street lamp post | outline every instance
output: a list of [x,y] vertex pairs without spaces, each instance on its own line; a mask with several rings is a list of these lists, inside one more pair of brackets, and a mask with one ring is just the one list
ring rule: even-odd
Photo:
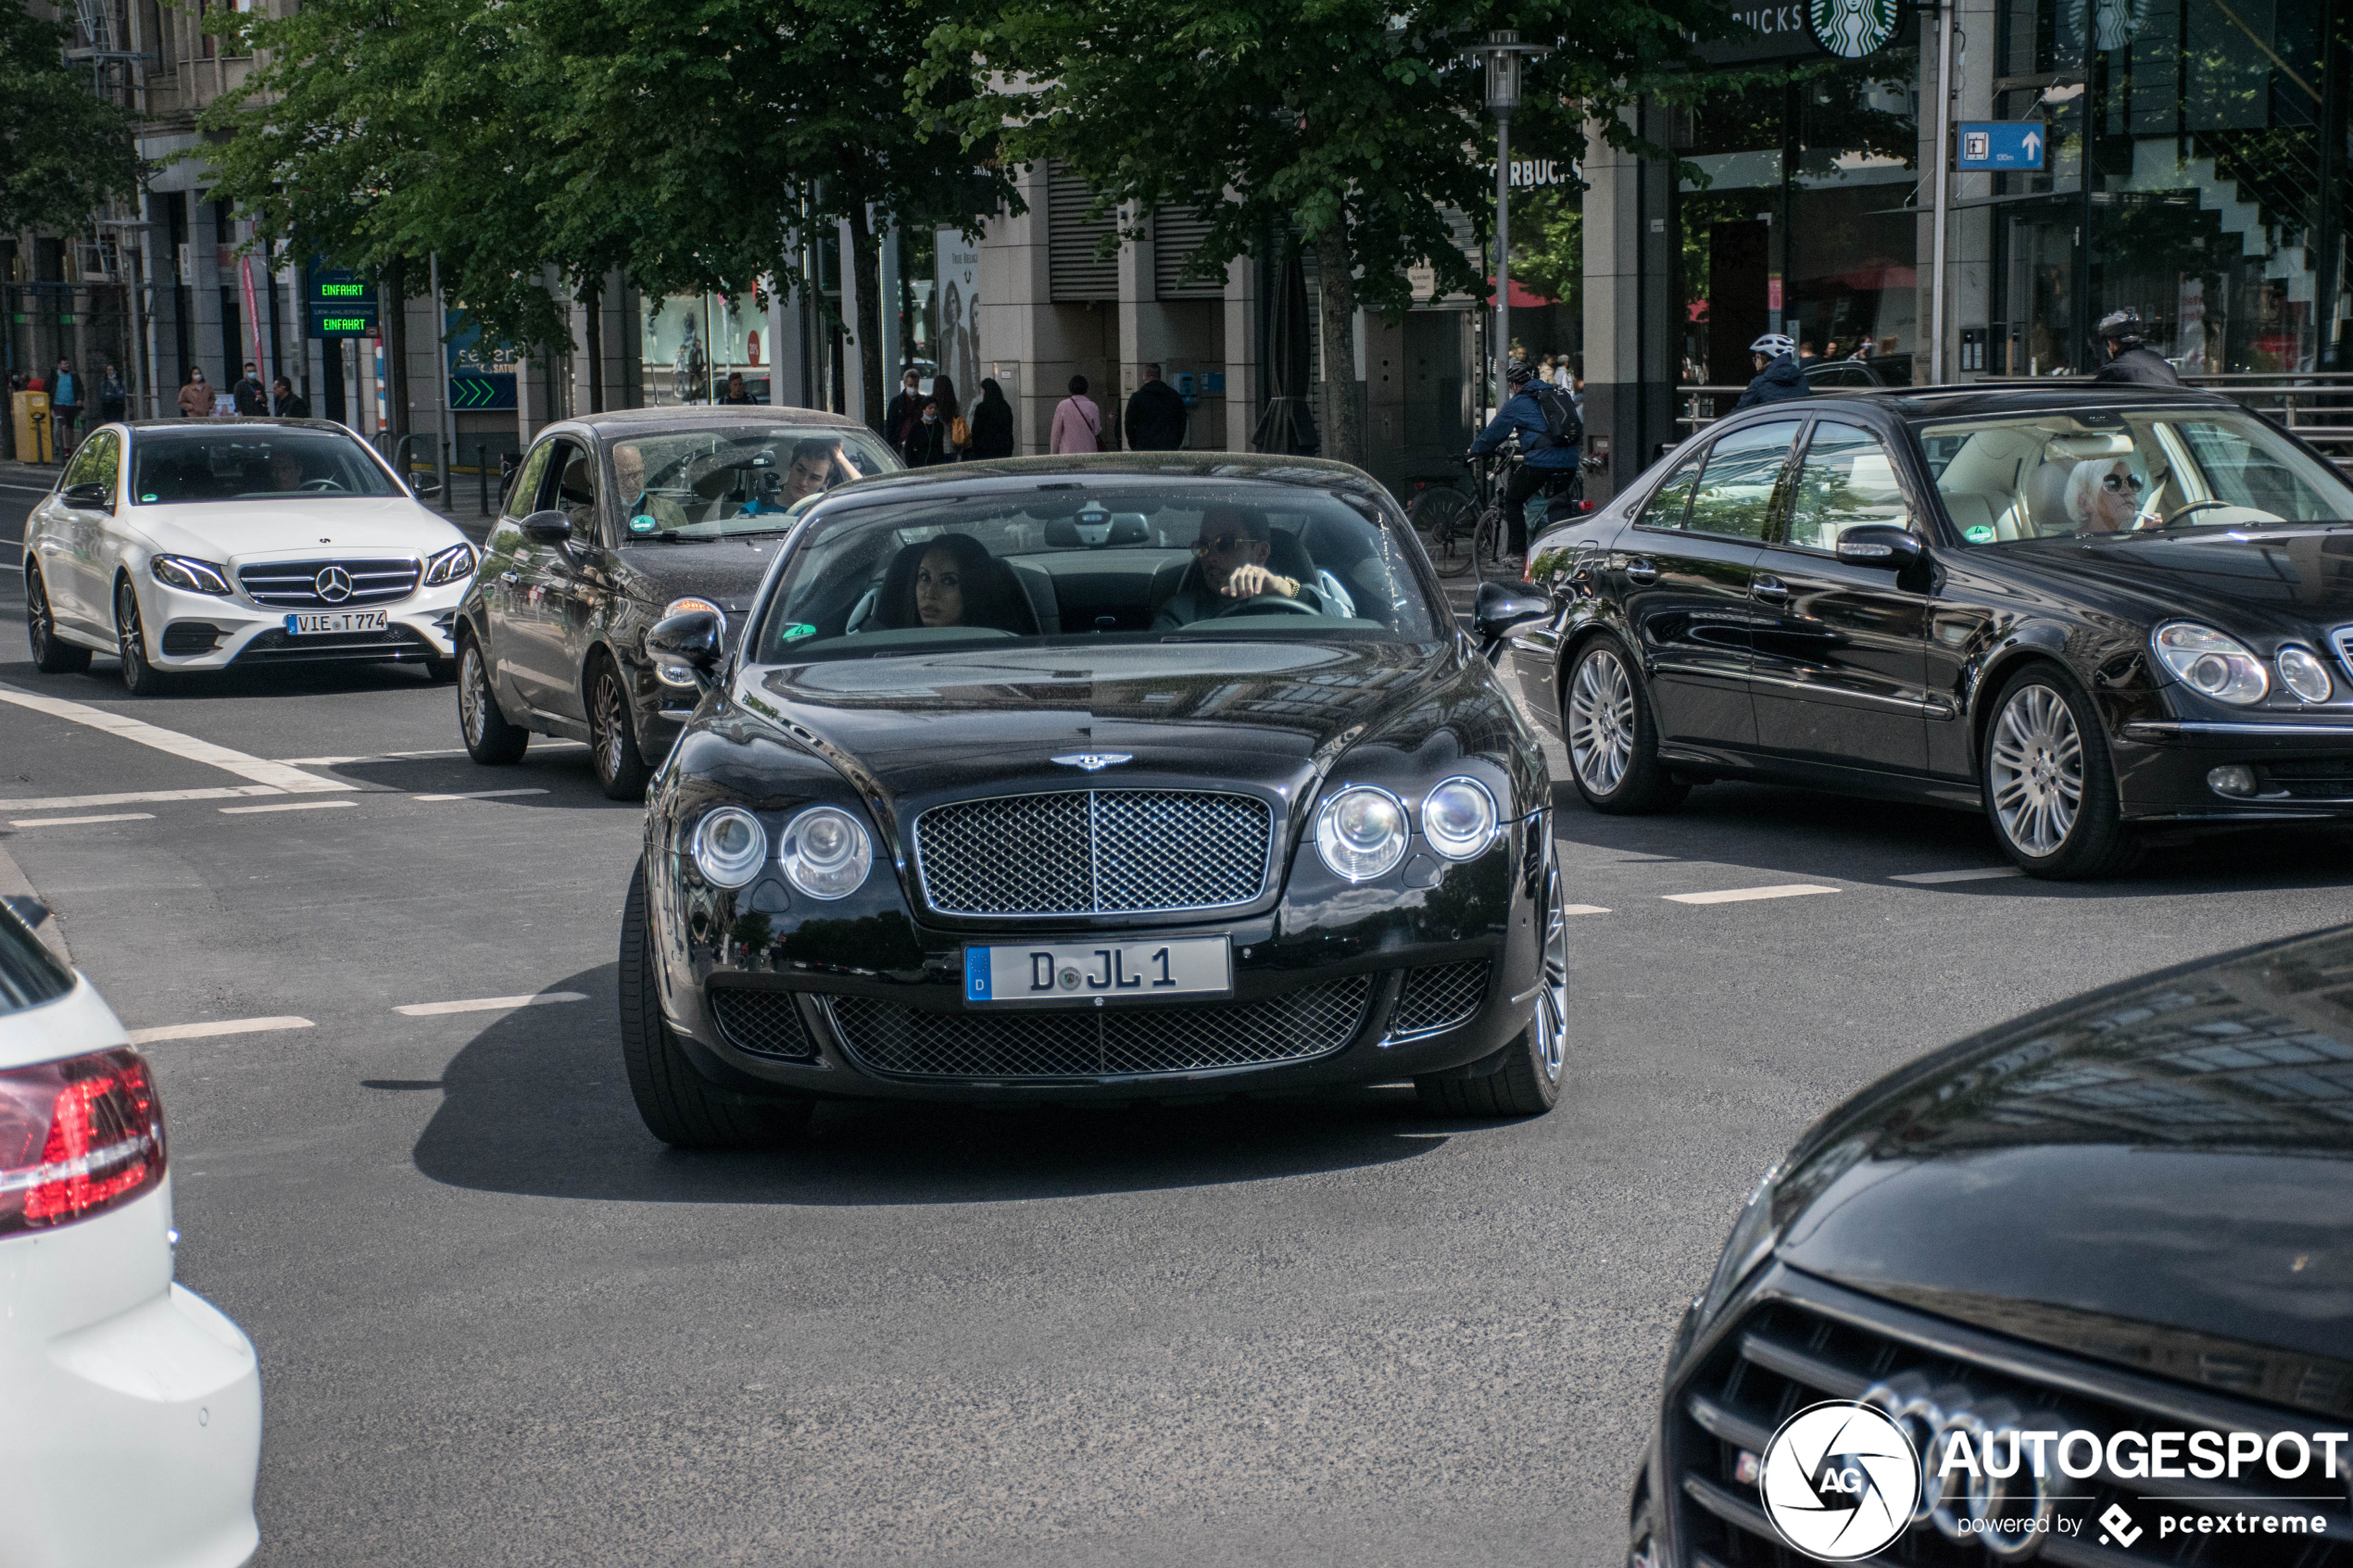
[[1522,44],[1516,30],[1491,31],[1484,44],[1468,46],[1462,53],[1481,58],[1485,71],[1485,107],[1493,114],[1497,126],[1495,301],[1494,305],[1493,365],[1498,402],[1502,399],[1511,342],[1508,326],[1509,169],[1508,121],[1521,99],[1524,58],[1549,53],[1551,46]]

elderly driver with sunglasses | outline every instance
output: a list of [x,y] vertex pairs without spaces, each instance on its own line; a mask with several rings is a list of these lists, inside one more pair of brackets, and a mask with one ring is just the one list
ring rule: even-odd
[[1271,536],[1265,518],[1254,510],[1226,504],[1212,504],[1203,510],[1193,549],[1198,572],[1188,572],[1174,594],[1158,608],[1153,630],[1169,630],[1215,617],[1253,597],[1274,596],[1298,601],[1320,613],[1325,609],[1317,588],[1267,568]]
[[2154,521],[2139,517],[2139,502],[2145,481],[2124,458],[2098,458],[2077,463],[2066,484],[2065,500],[2067,513],[2082,533],[2129,532]]

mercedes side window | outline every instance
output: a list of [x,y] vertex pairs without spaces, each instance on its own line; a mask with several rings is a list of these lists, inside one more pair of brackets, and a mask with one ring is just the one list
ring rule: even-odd
[[1791,419],[1750,425],[1725,434],[1713,444],[1692,497],[1687,526],[1691,532],[1762,541],[1766,535],[1778,488],[1802,423]]
[[61,495],[80,484],[90,483],[105,483],[111,493],[113,473],[110,465],[102,471],[100,465],[106,450],[99,439],[88,440],[71,458],[57,483],[57,492]]
[[1645,505],[1637,520],[1637,525],[1660,529],[1680,529],[1683,525],[1692,491],[1701,470],[1705,449],[1679,465]]
[[1823,419],[1815,423],[1796,476],[1787,533],[1790,546],[1832,552],[1843,531],[1863,523],[1908,527],[1909,510],[1888,450],[1875,434],[1856,427]]

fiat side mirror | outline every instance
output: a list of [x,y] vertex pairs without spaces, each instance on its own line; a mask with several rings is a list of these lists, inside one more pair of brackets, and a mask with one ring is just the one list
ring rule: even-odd
[[522,521],[521,529],[526,539],[539,544],[563,544],[571,539],[573,531],[571,519],[560,510],[548,509],[533,513]]
[[1513,629],[1549,617],[1554,610],[1550,596],[1530,584],[1511,584],[1491,580],[1481,583],[1475,598],[1473,620],[1475,634],[1483,650],[1491,653]]
[[1906,529],[1888,524],[1869,524],[1851,527],[1838,536],[1835,556],[1843,563],[1900,571],[1919,560],[1922,552],[1919,539]]
[[724,622],[721,616],[710,610],[686,610],[656,622],[646,633],[645,644],[648,654],[661,665],[680,666],[693,672],[698,684],[708,688],[724,651]]

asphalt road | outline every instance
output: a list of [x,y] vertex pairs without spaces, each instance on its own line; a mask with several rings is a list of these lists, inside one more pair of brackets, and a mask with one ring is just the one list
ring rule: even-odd
[[[2133,879],[2095,888],[1897,878],[1997,866],[1979,819],[1754,787],[1715,786],[1659,819],[1596,818],[1563,789],[1559,829],[1576,916],[1576,1030],[1566,1098],[1552,1116],[1506,1126],[1426,1119],[1407,1090],[1162,1110],[822,1110],[808,1148],[781,1155],[678,1155],[645,1135],[627,1098],[613,1025],[616,921],[642,818],[596,793],[582,747],[536,746],[515,769],[479,770],[459,753],[452,693],[411,671],[239,677],[160,701],[127,701],[105,659],[82,677],[41,677],[25,661],[16,550],[0,549],[0,845],[57,910],[76,960],[135,1031],[261,1019],[278,1026],[151,1042],[173,1135],[182,1278],[237,1318],[260,1348],[267,1421],[259,1496],[264,1564],[824,1563],[1606,1564],[1622,1560],[1625,1503],[1672,1322],[1704,1279],[1747,1187],[1814,1117],[1888,1068],[1985,1024],[2141,971],[2343,920],[2353,842],[2291,832],[2160,850]],[[14,539],[29,495],[0,487],[0,536]],[[253,760],[202,759],[170,736],[195,737]],[[1676,896],[1798,888],[1771,898],[1690,902]],[[492,997],[481,1010],[396,1010]]]

